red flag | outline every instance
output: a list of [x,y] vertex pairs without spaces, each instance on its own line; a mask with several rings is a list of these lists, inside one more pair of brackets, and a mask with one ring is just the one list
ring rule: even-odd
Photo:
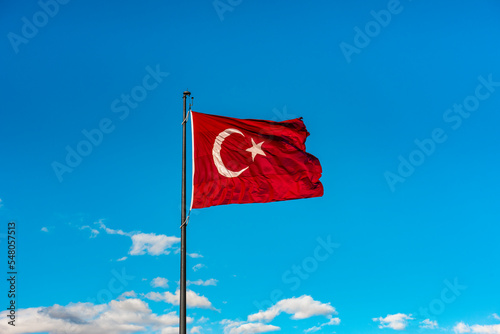
[[201,208],[226,204],[261,203],[323,196],[323,187],[320,180],[322,169],[318,159],[312,155],[305,152],[305,141],[309,134],[301,118],[279,122],[261,120],[239,119],[192,112],[193,150],[193,190],[191,208]]

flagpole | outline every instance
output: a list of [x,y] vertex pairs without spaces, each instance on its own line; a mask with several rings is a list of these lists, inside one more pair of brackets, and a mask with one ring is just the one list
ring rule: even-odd
[[181,206],[181,257],[180,280],[180,295],[179,328],[179,334],[186,334],[186,125],[187,121],[186,112],[186,103],[187,97],[191,94],[187,89],[183,94],[183,120],[182,157],[182,171]]

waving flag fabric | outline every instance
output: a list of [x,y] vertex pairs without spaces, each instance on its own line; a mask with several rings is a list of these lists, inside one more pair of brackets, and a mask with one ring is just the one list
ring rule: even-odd
[[192,112],[193,150],[193,190],[191,208],[200,208],[228,204],[262,203],[323,196],[323,187],[320,180],[322,169],[318,159],[312,155],[305,152],[305,141],[309,134],[301,118],[279,122],[245,119],[245,120]]

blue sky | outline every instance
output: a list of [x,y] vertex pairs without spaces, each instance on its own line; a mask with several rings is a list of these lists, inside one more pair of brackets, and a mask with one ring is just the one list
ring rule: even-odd
[[[302,117],[311,135],[307,141],[307,151],[319,158],[323,168],[324,197],[266,204],[230,205],[192,211],[188,229],[188,328],[191,333],[459,333],[500,333],[499,194],[500,51],[495,36],[500,35],[499,4],[495,1],[466,2],[398,1],[256,1],[234,0],[168,2],[43,0],[39,1],[1,1],[0,39],[1,79],[0,166],[0,242],[4,253],[3,272],[7,272],[6,232],[9,220],[17,223],[17,326],[8,326],[5,309],[0,315],[0,333],[177,333],[179,264],[182,92],[188,87],[194,98],[194,111],[233,117],[274,120]],[[3,309],[8,305],[6,279],[0,285]]]

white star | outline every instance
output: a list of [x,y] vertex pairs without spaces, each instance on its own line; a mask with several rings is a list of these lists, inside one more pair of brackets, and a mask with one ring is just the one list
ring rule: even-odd
[[258,144],[256,144],[253,138],[251,139],[252,143],[252,147],[251,147],[245,150],[252,153],[252,161],[254,161],[255,157],[257,154],[261,155],[266,156],[266,155],[262,149],[261,147],[264,142],[265,141],[263,141]]

